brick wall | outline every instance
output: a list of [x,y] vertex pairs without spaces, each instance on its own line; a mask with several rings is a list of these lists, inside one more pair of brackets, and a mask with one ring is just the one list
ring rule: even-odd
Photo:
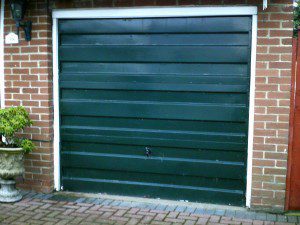
[[[32,41],[28,42],[24,41],[24,34],[21,32],[20,44],[9,45],[5,45],[5,100],[5,106],[15,106],[22,105],[26,107],[30,113],[31,117],[34,122],[33,126],[25,131],[26,135],[34,140],[38,148],[26,157],[25,166],[26,172],[24,177],[24,181],[20,185],[24,187],[47,192],[51,191],[53,186],[53,152],[52,143],[53,131],[52,127],[53,121],[52,110],[53,106],[52,95],[52,75],[51,22],[51,18],[47,12],[47,8],[46,1],[31,1],[26,19],[32,20],[33,24]],[[7,3],[5,11],[5,33],[15,31],[15,24],[11,17],[9,6]]]
[[285,188],[287,161],[289,117],[289,106],[291,73],[291,58],[292,50],[291,46],[292,38],[292,21],[291,6],[284,5],[292,1],[271,1],[275,3],[270,5],[265,12],[260,12],[258,18],[258,35],[257,58],[256,84],[255,107],[255,119],[253,165],[252,205],[258,208],[271,208],[274,210],[282,210],[285,199]]
[[[34,126],[26,131],[26,135],[35,139],[39,149],[27,156],[25,179],[20,185],[25,188],[30,188],[47,192],[53,190],[53,127],[52,74],[51,24],[50,17],[52,8],[59,8],[143,6],[190,5],[259,5],[257,60],[255,106],[255,122],[253,164],[252,208],[259,208],[268,210],[279,211],[283,210],[285,195],[285,184],[287,156],[290,85],[292,18],[292,0],[271,0],[267,10],[262,11],[261,0],[90,0],[58,1],[47,4],[46,0],[30,1],[27,19],[33,20],[33,40],[29,43],[24,41],[23,31],[21,35],[21,43],[17,45],[5,45],[5,65],[6,105],[24,105],[29,110],[34,121]],[[8,7],[6,7],[5,32],[10,32],[15,28]]]

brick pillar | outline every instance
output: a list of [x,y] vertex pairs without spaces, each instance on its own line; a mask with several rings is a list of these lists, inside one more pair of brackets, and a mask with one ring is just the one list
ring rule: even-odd
[[[29,43],[24,40],[24,34],[22,30],[20,33],[20,44],[5,45],[5,90],[6,106],[17,106],[21,105],[27,108],[34,123],[32,127],[25,130],[24,135],[34,140],[37,147],[38,148],[26,156],[25,165],[25,180],[20,182],[20,186],[49,193],[53,188],[53,155],[52,142],[53,130],[52,126],[53,122],[52,83],[52,75],[51,18],[48,13],[47,1],[29,1],[28,10],[24,19],[33,21],[32,34],[32,39]],[[5,13],[5,35],[9,32],[15,31],[15,23],[12,19],[8,1],[7,2]]]
[[292,31],[292,1],[286,0],[272,0],[264,12],[260,6],[258,17],[258,34],[257,57],[256,83],[255,102],[255,120],[254,141],[253,164],[252,205],[252,208],[268,209],[274,211],[282,211],[284,207],[286,183],[288,139],[289,119],[289,104],[291,81]]

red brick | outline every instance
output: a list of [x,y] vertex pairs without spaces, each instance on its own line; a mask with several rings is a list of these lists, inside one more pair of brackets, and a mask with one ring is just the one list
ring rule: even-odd
[[269,67],[272,69],[287,69],[291,68],[291,62],[270,62]]
[[259,45],[269,45],[267,46],[272,45],[279,45],[280,43],[280,39],[278,38],[258,38],[257,43]]
[[265,54],[258,54],[257,57],[257,61],[277,61],[281,58],[280,57],[279,55]]
[[286,175],[286,169],[278,168],[264,168],[264,174],[280,175]]
[[291,20],[293,19],[293,15],[290,13],[283,14],[283,13],[278,14],[274,13],[273,12],[270,16],[270,20],[281,20],[279,21],[286,20]]
[[275,47],[272,46],[269,48],[269,52],[272,53],[290,53],[292,52],[292,48],[290,47]]
[[273,37],[291,37],[292,35],[292,31],[290,30],[271,30],[270,32],[270,36]]

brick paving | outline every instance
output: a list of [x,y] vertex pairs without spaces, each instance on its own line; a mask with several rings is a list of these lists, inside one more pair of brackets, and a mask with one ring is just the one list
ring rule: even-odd
[[41,224],[45,225],[60,224],[82,224],[86,225],[97,224],[124,224],[128,225],[141,224],[166,225],[181,224],[186,225],[203,224],[212,225],[216,224],[269,225],[280,225],[299,224],[300,218],[295,216],[288,216],[276,214],[259,213],[248,211],[244,209],[236,210],[220,208],[198,208],[181,205],[169,205],[117,200],[105,198],[95,198],[73,197],[64,195],[44,194],[31,193],[26,193],[22,201],[11,204],[0,203],[0,224],[19,225]]

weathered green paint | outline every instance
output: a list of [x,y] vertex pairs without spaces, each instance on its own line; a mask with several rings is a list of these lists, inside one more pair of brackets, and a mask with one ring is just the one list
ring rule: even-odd
[[79,20],[75,19],[71,20],[59,20],[59,29],[61,34],[131,34],[140,33],[144,34],[169,33],[231,33],[247,33],[251,31],[251,17],[201,17],[197,18],[171,18],[139,19],[103,19]]
[[250,61],[251,17],[200,17],[194,18],[123,19],[59,20],[60,98],[62,181],[65,190],[91,192],[102,192],[129,195],[240,205],[245,203],[245,189],[246,173]]
[[149,63],[153,62],[176,63],[205,63],[209,62],[218,63],[222,63],[226,62],[231,63],[246,63],[249,56],[249,49],[245,46],[120,46],[90,46],[86,45],[86,46],[68,46],[62,46],[59,48],[61,61],[99,62],[97,61],[108,62],[145,62]]
[[62,34],[61,36],[62,46],[75,45],[73,44],[92,45],[114,45],[137,46],[143,45],[160,46],[167,46],[171,45],[182,46],[190,45],[205,46],[213,46],[217,45],[230,46],[248,46],[248,33],[242,33],[235,34],[221,33],[217,34],[194,34],[193,35],[187,34],[125,34],[120,34],[116,35],[112,34],[94,34],[90,35],[86,34]]

